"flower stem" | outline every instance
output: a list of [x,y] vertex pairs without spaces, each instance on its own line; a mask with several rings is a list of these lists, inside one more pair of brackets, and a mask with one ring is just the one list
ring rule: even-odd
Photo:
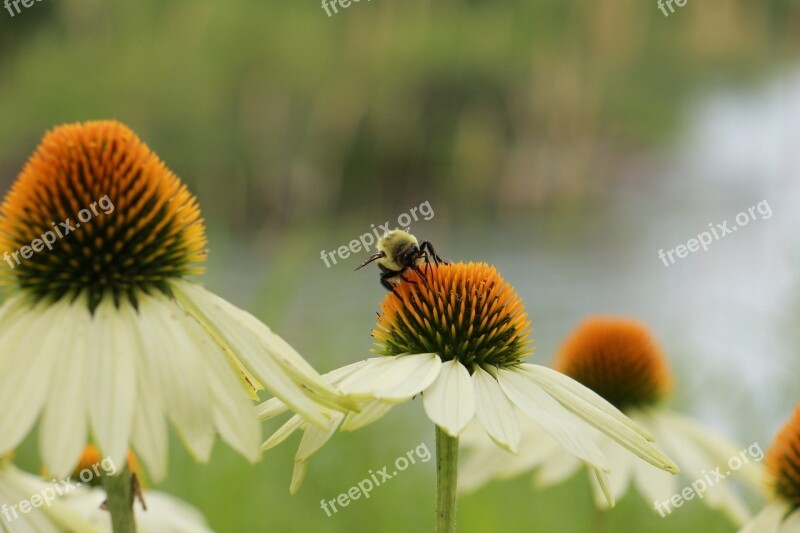
[[109,475],[103,477],[103,485],[107,495],[107,507],[111,515],[112,527],[114,533],[135,533],[136,529],[133,511],[132,477],[129,469],[126,464],[124,468],[118,475],[113,476]]
[[458,449],[458,437],[451,437],[437,425],[436,427],[437,484],[437,533],[454,533],[456,521],[456,500]]

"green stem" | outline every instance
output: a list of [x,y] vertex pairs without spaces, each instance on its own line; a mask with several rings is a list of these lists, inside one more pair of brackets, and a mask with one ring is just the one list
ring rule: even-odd
[[135,533],[136,529],[133,511],[132,478],[131,473],[126,464],[124,468],[118,475],[113,476],[109,475],[103,477],[103,483],[107,496],[107,502],[108,510],[111,515],[112,527],[114,533]]
[[449,436],[444,430],[436,426],[437,487],[437,533],[454,533],[456,521],[456,501],[458,450],[458,438]]

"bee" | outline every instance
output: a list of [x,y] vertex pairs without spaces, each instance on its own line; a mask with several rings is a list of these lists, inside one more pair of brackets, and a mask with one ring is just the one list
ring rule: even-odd
[[354,270],[359,270],[371,262],[376,261],[381,272],[380,279],[381,284],[389,291],[394,291],[394,285],[402,280],[411,282],[402,275],[409,269],[418,272],[424,280],[420,265],[424,263],[428,265],[432,260],[435,264],[446,263],[436,253],[432,245],[429,241],[418,242],[416,237],[402,230],[393,230],[385,233],[378,242],[377,247],[378,251],[370,256]]

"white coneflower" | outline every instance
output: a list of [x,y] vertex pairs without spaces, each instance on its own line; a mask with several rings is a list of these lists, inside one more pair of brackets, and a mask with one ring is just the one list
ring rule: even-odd
[[791,418],[780,431],[767,452],[765,462],[767,494],[768,503],[756,516],[741,529],[739,533],[800,533],[800,405],[798,405]]
[[0,206],[0,252],[6,252],[7,266],[3,276],[8,297],[0,309],[0,399],[10,416],[0,417],[0,453],[15,448],[40,418],[39,441],[43,461],[56,477],[70,472],[91,434],[104,455],[120,463],[129,447],[135,450],[155,479],[162,478],[166,471],[168,419],[196,460],[207,461],[216,434],[252,462],[259,458],[260,428],[251,403],[259,389],[267,389],[312,423],[324,426],[329,423],[328,409],[341,409],[348,404],[291,347],[264,324],[185,277],[201,272],[199,265],[206,257],[204,226],[196,200],[174,174],[126,126],[111,120],[60,126],[46,134]]
[[38,477],[21,470],[11,463],[10,454],[0,459],[0,531],[26,533],[62,533],[66,532],[101,533],[91,522],[63,502],[63,491],[61,483],[44,481]]
[[[134,509],[138,533],[208,533],[212,531],[207,524],[205,518],[199,510],[185,502],[168,494],[143,487],[138,497],[147,506],[135,504]],[[82,490],[71,491],[63,496],[63,504],[97,528],[99,532],[108,533],[112,531],[111,517],[105,507],[106,494],[100,487],[100,476],[111,473],[100,469],[96,465],[105,465],[104,461],[96,447],[91,445],[86,447],[80,460],[73,473],[74,483],[78,483],[80,479],[86,479],[84,473],[99,470],[100,474],[83,483]],[[142,479],[136,458],[133,453],[128,453],[127,465],[129,469]]]
[[[138,533],[209,533],[213,531],[208,525],[203,515],[199,510],[185,502],[168,494],[153,490],[147,490],[143,494],[148,507],[146,511],[139,506],[135,506],[135,516]],[[112,533],[111,520],[109,513],[101,508],[102,504],[106,498],[105,492],[100,488],[95,488],[90,490],[77,493],[66,498],[64,504],[96,527],[100,533]]]
[[[520,416],[534,421],[567,451],[593,467],[602,483],[609,465],[589,431],[594,427],[640,457],[667,471],[677,472],[678,468],[652,444],[652,437],[592,391],[569,377],[542,366],[523,363],[522,359],[530,355],[529,322],[520,299],[494,268],[484,263],[435,265],[407,274],[409,281],[400,282],[386,297],[373,335],[378,342],[376,351],[383,355],[335,371],[329,377],[343,392],[373,400],[366,404],[360,413],[348,415],[344,423],[346,428],[360,427],[385,414],[391,404],[401,403],[421,394],[426,415],[435,423],[441,488],[444,474],[447,491],[455,490],[455,457],[458,437],[474,418],[497,445],[514,453],[518,450],[521,436]],[[306,431],[296,461],[304,472],[304,463],[335,430],[333,426],[326,432],[315,430],[311,437]],[[302,420],[289,420],[265,445],[272,446],[303,425]],[[280,403],[262,405],[261,414],[264,420],[280,412]],[[440,501],[449,517],[445,522],[452,527],[452,501]]]
[[[554,368],[575,379],[603,397],[656,437],[661,448],[681,466],[686,481],[691,482],[740,455],[742,450],[729,441],[712,433],[690,418],[667,409],[663,404],[671,389],[672,380],[666,359],[648,329],[638,321],[603,317],[591,317],[582,323],[564,343],[554,362]],[[538,466],[534,478],[538,486],[549,486],[566,480],[580,468],[580,463],[564,452],[535,425],[528,425],[523,449],[516,455],[497,450],[472,430],[465,442],[470,453],[462,469],[461,488],[463,492],[473,491],[493,478],[508,478]],[[662,507],[679,489],[679,478],[665,474],[630,454],[620,453],[614,442],[597,433],[594,439],[610,462],[610,489],[614,500],[619,500],[633,484],[652,507],[666,515],[670,510]],[[709,507],[723,510],[735,523],[742,523],[749,515],[747,508],[730,483],[723,482],[707,487],[702,499]],[[749,463],[736,475],[755,486],[761,476],[755,458],[749,457]],[[608,508],[608,501],[598,485],[594,485],[596,505]]]

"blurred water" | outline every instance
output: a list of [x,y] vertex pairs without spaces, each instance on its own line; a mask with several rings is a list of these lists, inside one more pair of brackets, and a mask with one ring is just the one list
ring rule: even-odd
[[[528,246],[514,247],[504,271],[523,294],[537,326],[540,355],[549,358],[565,334],[585,315],[592,312],[614,313],[638,317],[651,324],[670,356],[676,371],[677,404],[744,441],[770,442],[777,427],[784,422],[800,398],[797,358],[798,301],[796,287],[799,203],[800,141],[800,73],[796,72],[749,91],[720,90],[699,99],[687,115],[692,118],[682,143],[669,153],[645,157],[631,165],[616,187],[603,193],[604,202],[567,232],[542,220],[532,223]],[[659,249],[672,249],[727,219],[731,228],[737,214],[764,200],[763,211],[769,218],[755,210],[755,220],[668,267],[657,256]],[[514,239],[525,239],[518,231]]]

